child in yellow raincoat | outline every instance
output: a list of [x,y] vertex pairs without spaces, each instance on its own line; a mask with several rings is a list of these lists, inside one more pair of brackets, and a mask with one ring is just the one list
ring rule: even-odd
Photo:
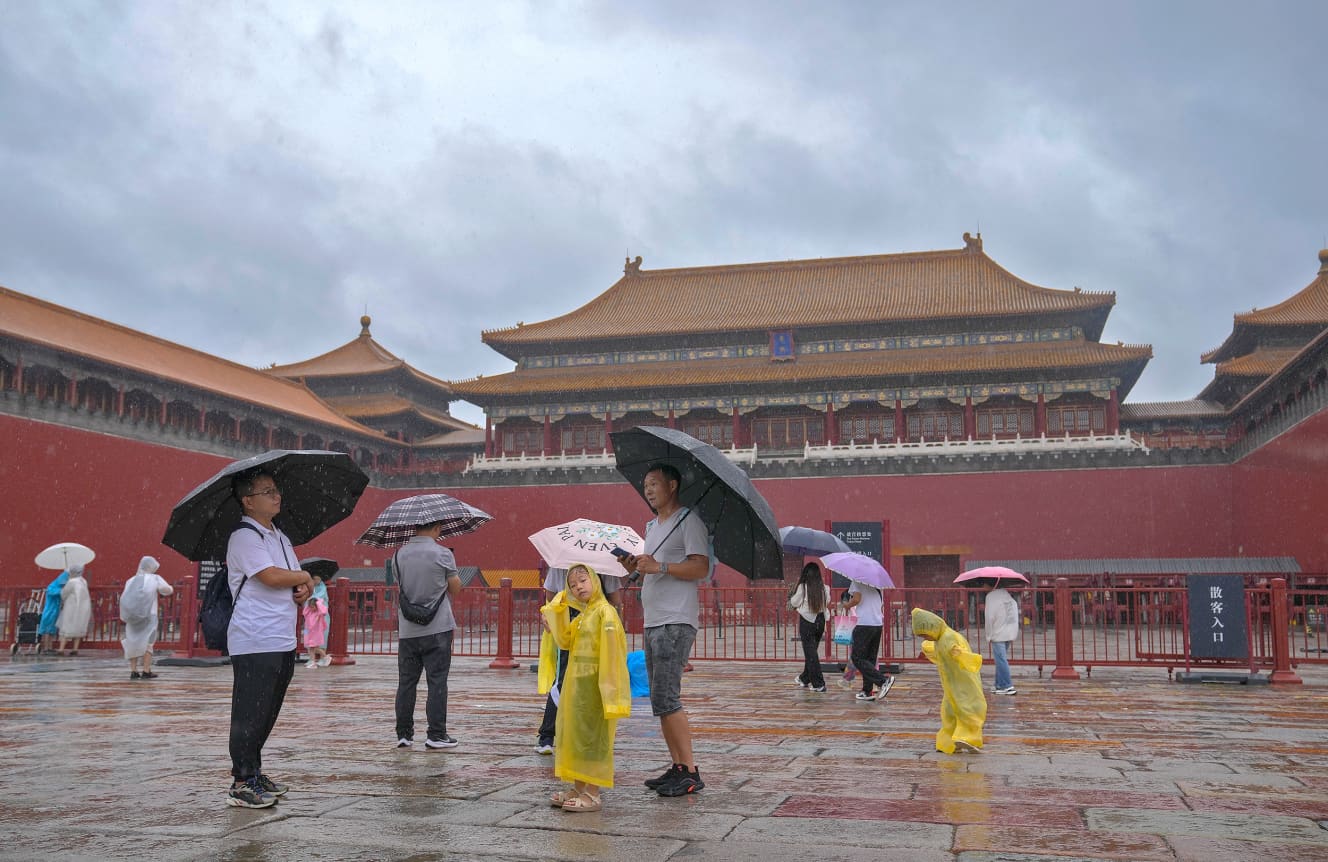
[[980,750],[983,744],[982,732],[987,706],[979,674],[982,658],[980,654],[973,653],[964,637],[950,628],[939,616],[917,607],[911,611],[912,632],[923,639],[922,652],[938,669],[944,693],[941,709],[942,725],[936,736],[936,749],[948,755],[957,749],[972,752]]
[[[557,650],[561,648],[570,654],[560,694],[555,733],[554,776],[572,783],[572,789],[554,794],[550,803],[567,811],[598,811],[603,806],[599,789],[613,786],[613,751],[617,719],[630,716],[631,692],[626,659],[626,638],[618,613],[605,598],[599,576],[588,566],[579,564],[568,569],[566,588],[540,609],[546,630],[541,643],[538,683],[540,693],[547,693],[554,683],[557,667]],[[569,608],[576,608],[580,615],[569,620]]]

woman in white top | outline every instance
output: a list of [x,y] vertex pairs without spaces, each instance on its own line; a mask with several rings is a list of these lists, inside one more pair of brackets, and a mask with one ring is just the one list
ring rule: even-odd
[[136,574],[127,581],[120,600],[120,618],[125,624],[124,635],[121,642],[131,669],[130,679],[152,679],[158,677],[151,669],[152,647],[158,633],[158,597],[171,595],[174,589],[158,574],[159,562],[151,556],[144,556],[141,560]]
[[799,582],[790,594],[788,606],[799,613],[799,634],[804,656],[804,668],[795,681],[800,687],[817,692],[825,692],[825,682],[822,674],[818,648],[825,631],[827,599],[827,592],[818,564],[808,563],[802,570]]

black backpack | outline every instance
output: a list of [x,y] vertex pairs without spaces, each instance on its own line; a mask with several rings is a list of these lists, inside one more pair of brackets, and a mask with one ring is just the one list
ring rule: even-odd
[[[234,607],[248,578],[244,577],[233,599],[229,587],[228,567],[223,563],[211,577],[203,595],[198,614],[198,623],[206,648],[228,654],[227,643],[228,630]],[[259,530],[251,524],[241,523],[236,529],[249,529],[261,534]]]

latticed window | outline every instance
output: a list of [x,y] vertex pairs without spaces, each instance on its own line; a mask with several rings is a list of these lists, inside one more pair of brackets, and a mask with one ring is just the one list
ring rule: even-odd
[[699,422],[683,422],[681,429],[685,433],[695,438],[718,448],[731,448],[733,444],[732,421],[721,421]]
[[957,411],[927,411],[908,414],[907,419],[908,439],[915,442],[923,438],[930,440],[937,440],[948,437],[962,439],[964,435],[963,414]]
[[840,434],[840,442],[854,442],[893,441],[895,436],[895,423],[893,415],[865,415],[841,417],[839,426]]
[[800,448],[806,444],[819,445],[824,444],[824,420],[819,417],[781,417],[757,418],[752,421],[752,433],[753,441],[758,448],[783,449]]
[[577,425],[563,428],[561,432],[561,449],[566,452],[576,452],[584,450],[591,450],[598,451],[604,449],[604,427],[601,423],[593,425]]
[[1008,407],[976,411],[977,436],[1013,436],[1017,435],[1028,436],[1034,432],[1034,417],[1032,408]]
[[541,453],[543,449],[543,429],[539,427],[527,426],[520,426],[510,429],[504,429],[502,437],[503,444],[502,448],[504,453],[511,454]]
[[1089,433],[1106,433],[1105,408],[1100,406],[1076,405],[1047,407],[1047,434],[1058,434],[1085,435]]

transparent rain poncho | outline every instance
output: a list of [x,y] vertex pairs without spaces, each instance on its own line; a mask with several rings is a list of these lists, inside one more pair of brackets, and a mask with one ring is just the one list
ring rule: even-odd
[[949,755],[955,751],[957,742],[976,750],[983,746],[982,732],[987,706],[979,674],[982,656],[972,652],[965,638],[951,628],[937,615],[918,607],[911,611],[912,632],[923,639],[922,652],[938,669],[943,689],[941,712],[942,725],[936,736],[936,749]]
[[[555,729],[554,776],[569,782],[581,781],[601,787],[613,787],[613,752],[617,720],[630,715],[631,691],[626,659],[626,638],[618,613],[605,599],[599,577],[591,569],[594,593],[584,605],[564,589],[540,610],[550,629],[544,633],[541,644],[538,680],[539,693],[547,693],[555,681],[559,648],[570,654],[562,686]],[[579,616],[569,620],[569,608],[578,609]]]

